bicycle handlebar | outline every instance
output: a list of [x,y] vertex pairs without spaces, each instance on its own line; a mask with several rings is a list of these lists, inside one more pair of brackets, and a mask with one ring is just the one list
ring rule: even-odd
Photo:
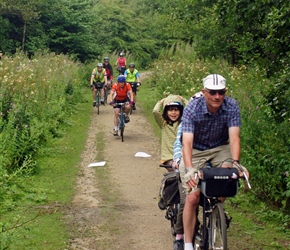
[[179,170],[174,168],[172,165],[160,164],[159,167],[162,167],[167,169],[168,170],[172,170],[176,172],[179,172]]
[[233,163],[238,169],[239,170],[243,173],[243,177],[239,177],[245,179],[246,182],[249,189],[251,189],[251,187],[248,176],[247,175],[244,167],[239,164],[235,163]]
[[[240,170],[242,173],[244,175],[238,178],[242,178],[245,179],[247,185],[249,189],[251,189],[251,185],[250,184],[249,179],[246,173],[248,171],[244,171],[247,169],[241,165],[234,162],[233,161],[233,165],[235,165],[239,171]],[[206,162],[206,167],[212,167],[212,166],[211,162],[207,161]],[[195,172],[194,175],[194,179],[196,179],[197,181],[198,173],[198,172]],[[224,162],[229,161],[229,159],[226,159],[226,160],[218,164],[217,166],[219,166]],[[188,191],[189,192],[193,189],[191,188],[189,188]],[[198,168],[198,171],[199,171],[200,168]],[[203,160],[202,158],[201,160]],[[231,161],[232,163],[232,160]]]
[[132,87],[137,87],[137,89],[140,85],[141,87],[141,82],[128,82],[131,86]]
[[114,105],[114,107],[117,106],[123,106],[127,104],[127,102],[122,102],[124,103],[114,103],[113,107]]

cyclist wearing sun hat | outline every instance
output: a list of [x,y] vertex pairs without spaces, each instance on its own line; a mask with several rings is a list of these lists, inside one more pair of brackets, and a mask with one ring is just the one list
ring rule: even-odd
[[232,159],[232,161],[223,163],[221,167],[232,167],[233,162],[239,162],[240,158],[240,128],[241,124],[240,111],[238,105],[234,99],[225,96],[226,90],[226,80],[223,76],[216,74],[209,74],[203,81],[203,96],[190,101],[184,110],[182,120],[182,159],[179,167],[181,179],[185,190],[187,194],[185,205],[183,212],[183,220],[185,240],[184,250],[193,250],[192,239],[196,221],[196,210],[199,200],[200,192],[197,186],[198,180],[194,179],[194,174],[197,170],[197,167],[202,167],[206,160],[210,160],[214,166],[227,159]]

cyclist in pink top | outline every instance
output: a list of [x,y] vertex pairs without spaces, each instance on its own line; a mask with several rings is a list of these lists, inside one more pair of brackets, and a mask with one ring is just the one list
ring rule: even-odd
[[126,57],[125,59],[124,54],[122,51],[119,55],[119,57],[116,62],[115,65],[116,67],[117,65],[117,70],[119,71],[119,75],[124,75],[124,73],[126,69]]

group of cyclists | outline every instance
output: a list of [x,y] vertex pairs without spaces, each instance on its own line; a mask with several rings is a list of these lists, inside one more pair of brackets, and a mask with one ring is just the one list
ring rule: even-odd
[[127,63],[123,53],[121,52],[119,56],[114,65],[117,69],[119,73],[116,83],[113,84],[113,68],[109,61],[109,57],[105,57],[103,63],[98,63],[92,71],[90,82],[90,87],[92,91],[93,95],[93,106],[97,106],[96,100],[97,88],[101,89],[100,90],[101,98],[101,105],[105,105],[104,98],[104,88],[110,91],[109,98],[109,104],[114,107],[114,122],[113,135],[118,137],[118,131],[117,124],[121,106],[117,103],[125,103],[124,109],[125,113],[125,121],[127,124],[130,120],[129,115],[130,109],[136,110],[136,96],[138,88],[141,84],[140,79],[140,75],[138,71],[135,67],[135,63],[130,63],[127,69]]
[[[240,163],[240,130],[241,122],[239,106],[235,100],[225,95],[227,91],[226,80],[223,76],[216,74],[211,74],[203,79],[203,86],[202,90],[191,97],[189,101],[181,96],[175,95],[171,95],[157,102],[153,110],[154,117],[162,132],[161,149],[161,163],[167,165],[172,166],[174,170],[178,170],[179,187],[180,197],[180,207],[176,225],[176,238],[173,243],[173,250],[193,250],[192,240],[195,226],[198,224],[196,211],[198,207],[200,195],[200,191],[198,187],[198,169],[204,165],[206,161],[210,161],[214,166],[223,161],[221,167],[230,168]],[[126,123],[130,121],[129,114],[131,107],[135,109],[137,87],[131,83],[140,83],[140,75],[134,63],[130,63],[127,68],[126,58],[121,52],[115,64],[119,72],[116,83],[112,84],[113,76],[113,69],[109,62],[109,58],[105,57],[103,63],[98,63],[92,72],[90,84],[93,94],[94,101],[92,106],[95,106],[96,90],[95,86],[97,82],[102,82],[101,97],[101,104],[104,104],[104,87],[110,88],[109,102],[114,108],[114,136],[118,135],[117,125],[119,112],[121,107],[118,103],[126,103],[124,107]],[[245,172],[248,178],[249,176],[247,169]],[[227,159],[231,159],[231,161],[224,161]],[[221,203],[225,200],[221,198]],[[161,203],[158,207],[162,207]]]

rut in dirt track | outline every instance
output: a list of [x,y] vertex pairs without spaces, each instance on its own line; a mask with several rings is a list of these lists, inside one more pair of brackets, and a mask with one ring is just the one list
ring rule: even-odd
[[[85,149],[82,156],[82,161],[80,165],[80,171],[76,186],[76,191],[72,204],[66,217],[69,225],[74,228],[71,233],[72,235],[69,249],[124,249],[153,250],[157,249],[166,250],[172,249],[173,238],[170,231],[170,222],[164,218],[166,212],[158,210],[157,201],[157,197],[160,184],[164,170],[158,167],[160,159],[160,146],[159,141],[154,134],[151,126],[142,113],[142,109],[137,106],[137,110],[130,116],[131,120],[126,126],[123,143],[120,137],[113,136],[113,108],[107,105],[100,108],[100,114],[97,115],[96,110],[92,108],[92,117]],[[102,204],[99,191],[96,187],[98,182],[94,174],[97,169],[86,167],[91,163],[95,161],[98,151],[96,147],[96,134],[101,132],[105,142],[105,147],[104,152],[106,164],[105,168],[108,168],[112,185],[111,188],[118,191],[120,194],[118,208],[120,215],[114,223],[119,228],[118,233],[111,232],[103,235],[99,227],[106,218],[102,218],[99,209]],[[141,152],[149,153],[151,158],[138,158],[134,156],[136,152]],[[107,248],[103,241],[109,240],[114,242],[114,247]]]

